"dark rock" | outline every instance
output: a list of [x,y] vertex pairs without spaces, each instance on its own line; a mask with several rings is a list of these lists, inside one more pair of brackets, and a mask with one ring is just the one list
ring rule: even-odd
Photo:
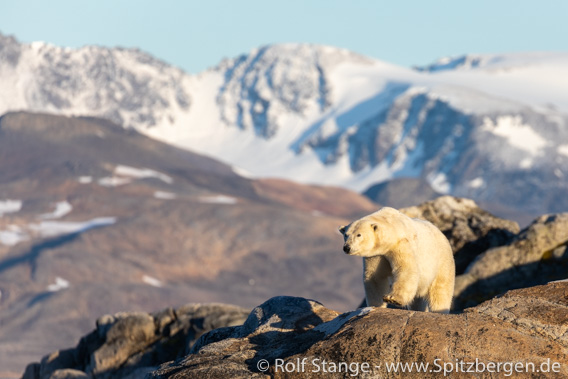
[[78,364],[75,358],[75,354],[74,349],[63,350],[57,351],[45,357],[41,360],[39,374],[39,378],[49,377],[52,373],[61,369],[71,368],[75,368]]
[[22,377],[22,379],[35,379],[40,377],[40,372],[41,364],[36,362],[35,362],[28,365],[27,366]]
[[24,379],[53,379],[93,377],[100,378],[139,378],[156,369],[163,363],[186,355],[197,339],[204,333],[219,328],[242,324],[250,311],[236,306],[217,304],[190,304],[176,309],[168,309],[152,314],[137,312],[103,316],[97,320],[97,327],[94,331],[82,338],[76,348],[58,351],[44,357],[40,363],[33,363],[27,366]]
[[89,364],[86,368],[86,372],[90,372],[96,375],[109,371],[122,366],[127,361],[129,357],[139,352],[156,341],[161,336],[156,333],[156,329],[154,319],[151,315],[142,313],[120,315],[104,333],[99,333],[104,336],[105,342],[101,347],[92,353]]

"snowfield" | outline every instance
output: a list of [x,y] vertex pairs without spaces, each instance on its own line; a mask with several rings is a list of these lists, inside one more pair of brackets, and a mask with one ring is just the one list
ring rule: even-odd
[[14,246],[29,239],[29,237],[19,226],[13,225],[9,225],[7,230],[0,230],[0,244],[7,246]]
[[173,183],[173,179],[169,176],[165,174],[151,169],[143,168],[142,169],[123,165],[120,165],[115,168],[114,173],[116,176],[125,177],[130,177],[139,179],[150,178],[156,178],[168,184]]
[[224,204],[229,205],[235,204],[239,201],[236,198],[228,196],[222,195],[216,195],[214,196],[205,196],[199,197],[199,202],[204,203],[220,204]]
[[39,218],[42,219],[57,219],[62,217],[68,214],[72,211],[73,207],[70,203],[66,201],[62,201],[55,204],[55,208],[53,212],[40,215]]
[[116,222],[116,218],[112,217],[100,217],[94,219],[82,222],[47,221],[43,221],[38,224],[33,224],[29,226],[29,228],[43,237],[51,237],[69,234],[81,233],[97,227],[112,225]]

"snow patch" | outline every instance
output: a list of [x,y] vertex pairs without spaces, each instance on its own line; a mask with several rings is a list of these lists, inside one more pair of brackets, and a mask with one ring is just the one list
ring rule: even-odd
[[174,193],[162,191],[157,191],[155,192],[154,192],[153,196],[158,199],[167,199],[165,200],[176,199],[177,197],[178,196]]
[[199,202],[204,203],[226,204],[235,204],[238,202],[236,198],[228,196],[220,195],[216,195],[214,196],[205,196],[199,197]]
[[4,200],[0,200],[0,217],[1,217],[5,214],[10,213],[14,213],[20,211],[22,207],[22,201],[20,200],[13,200],[8,199]]
[[513,146],[529,153],[534,156],[538,155],[547,144],[546,140],[537,133],[534,130],[529,124],[523,124],[521,116],[499,116],[495,122],[486,116],[483,121],[483,130],[488,131],[498,136],[503,137]]
[[29,239],[28,235],[22,231],[20,227],[16,225],[10,225],[7,230],[0,231],[0,244],[7,246],[14,246],[21,242],[25,241]]
[[47,290],[51,292],[56,292],[69,287],[70,285],[69,281],[66,280],[60,277],[56,277],[55,283],[47,286]]
[[67,201],[57,202],[54,212],[43,214],[38,217],[41,219],[57,219],[62,217],[66,215],[71,212],[72,208],[73,209],[71,204]]
[[114,168],[113,176],[109,177],[104,177],[98,180],[98,184],[105,187],[116,187],[131,183],[133,179],[156,178],[168,184],[172,184],[173,180],[171,177],[163,173],[147,168],[142,168],[142,169],[124,165],[119,165]]
[[31,224],[29,228],[38,233],[43,237],[53,237],[68,234],[81,233],[96,227],[106,226],[114,224],[116,221],[116,217],[102,217],[100,218],[95,218],[91,220],[83,222],[74,222],[52,221],[43,221],[38,224]]
[[447,176],[443,173],[433,173],[435,174],[430,174],[427,179],[430,183],[431,187],[436,191],[443,194],[447,194],[451,191],[451,186],[447,180]]
[[468,185],[471,188],[480,188],[485,185],[485,182],[483,178],[481,177],[477,177],[469,182]]
[[87,184],[92,183],[93,179],[91,176],[82,176],[78,178],[79,183],[83,184]]
[[98,184],[105,187],[116,187],[127,184],[131,183],[133,181],[129,178],[111,177],[104,177],[98,180]]
[[173,184],[173,179],[169,176],[163,173],[150,169],[146,168],[142,168],[142,169],[129,166],[121,165],[117,165],[113,173],[118,176],[129,177],[140,179],[153,177],[163,181],[168,184]]
[[163,286],[163,283],[159,280],[153,277],[146,275],[145,274],[142,278],[142,280],[143,282],[152,286],[157,287],[159,288]]
[[250,179],[254,177],[250,172],[244,169],[234,166],[232,166],[232,171],[236,174],[244,178],[248,178]]
[[522,169],[528,169],[532,168],[533,164],[533,162],[532,158],[527,158],[529,157],[522,159],[519,163],[519,167]]
[[559,154],[563,155],[568,156],[568,144],[566,144],[558,146],[557,151]]

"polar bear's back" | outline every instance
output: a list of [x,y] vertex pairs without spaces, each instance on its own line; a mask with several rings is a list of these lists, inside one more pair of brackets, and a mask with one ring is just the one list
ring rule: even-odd
[[409,219],[413,222],[416,231],[418,240],[420,245],[431,247],[443,250],[447,253],[448,252],[453,255],[449,242],[443,233],[434,225],[428,221],[416,218]]

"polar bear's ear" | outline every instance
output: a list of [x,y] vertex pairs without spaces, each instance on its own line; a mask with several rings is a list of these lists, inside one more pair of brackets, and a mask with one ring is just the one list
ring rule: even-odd
[[345,233],[346,226],[340,226],[338,229],[338,230],[343,236]]
[[377,231],[378,227],[378,225],[377,224],[373,224],[371,225],[374,231]]

